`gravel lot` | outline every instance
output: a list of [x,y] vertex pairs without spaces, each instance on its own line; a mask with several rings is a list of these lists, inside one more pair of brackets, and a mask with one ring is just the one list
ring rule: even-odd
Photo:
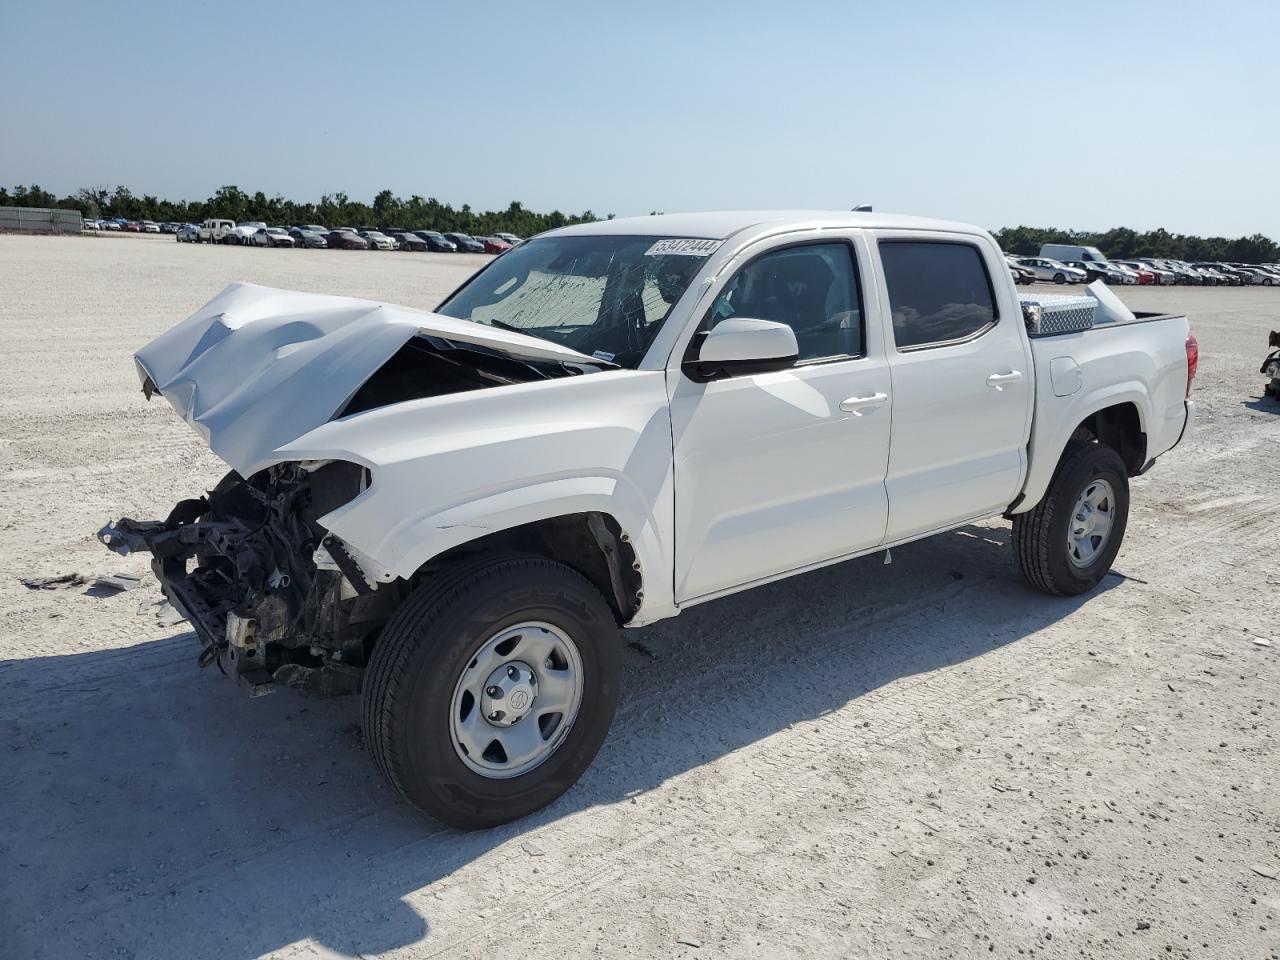
[[209,487],[224,470],[162,401],[143,402],[129,354],[236,279],[431,307],[485,257],[214,248],[140,237],[48,238],[0,236],[0,608],[5,626],[0,662],[0,955],[7,958],[329,956],[568,957],[602,955],[717,957],[1270,957],[1280,952],[1280,749],[1274,725],[1280,676],[1279,404],[1259,399],[1266,331],[1280,325],[1280,292],[1260,289],[1125,288],[1120,295],[1136,308],[1187,311],[1202,345],[1197,434],[1134,484],[1133,518],[1113,575],[1090,597],[1059,601],[1031,592],[1015,574],[1006,523],[983,524],[894,551],[892,566],[869,557],[693,609],[658,626],[629,632],[624,700],[612,734],[585,781],[544,813],[490,833],[458,834],[415,816],[379,780],[360,743],[356,700],[307,701],[289,693],[251,700],[213,671],[196,670],[194,636],[137,611],[159,591],[26,590],[18,577],[147,570],[139,559],[112,557],[92,537],[108,518],[163,515],[175,500]]

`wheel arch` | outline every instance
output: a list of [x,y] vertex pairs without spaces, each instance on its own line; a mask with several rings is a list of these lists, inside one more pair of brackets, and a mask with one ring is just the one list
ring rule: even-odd
[[646,622],[673,613],[670,567],[663,535],[654,517],[625,478],[600,476],[564,478],[516,488],[412,519],[398,528],[379,553],[389,557],[388,573],[410,583],[456,558],[484,552],[527,552],[564,562],[590,579],[610,603],[622,624]]
[[1114,449],[1120,456],[1130,477],[1140,474],[1147,463],[1147,437],[1138,405],[1129,400],[1102,407],[1082,419],[1067,440],[1096,441]]
[[462,541],[435,554],[421,563],[407,579],[413,587],[438,570],[471,557],[515,553],[527,553],[564,563],[584,576],[597,588],[613,610],[621,626],[633,619],[644,599],[642,567],[631,536],[611,514],[595,510],[546,517],[498,529]]
[[[1147,467],[1149,397],[1139,384],[1123,384],[1090,397],[1068,416],[1058,422],[1057,429],[1039,420],[1033,428],[1031,463],[1022,493],[1005,514],[1011,516],[1032,510],[1044,495],[1066,451],[1074,440],[1098,442],[1115,449],[1123,461],[1130,477],[1138,475]],[[1053,439],[1044,439],[1047,432]]]

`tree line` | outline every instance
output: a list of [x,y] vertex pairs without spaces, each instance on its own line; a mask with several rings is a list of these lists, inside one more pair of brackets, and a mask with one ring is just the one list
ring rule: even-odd
[[993,235],[1003,250],[1013,254],[1037,255],[1043,243],[1057,243],[1096,247],[1110,259],[1126,259],[1148,257],[1196,262],[1207,261],[1213,262],[1270,263],[1280,262],[1280,246],[1262,234],[1236,238],[1202,237],[1171,233],[1162,228],[1142,233],[1122,227],[1100,232],[1019,226],[993,231]]
[[[223,186],[205,201],[168,201],[151,195],[135,196],[127,187],[85,187],[62,199],[36,185],[0,189],[0,206],[50,207],[79,210],[83,216],[197,223],[212,217],[286,225],[316,223],[332,226],[368,225],[486,234],[501,231],[527,236],[562,226],[601,219],[590,210],[571,216],[561,212],[537,213],[514,201],[502,211],[475,211],[467,204],[457,207],[417,195],[402,200],[387,189],[378,193],[370,204],[354,200],[344,193],[324,194],[318,202],[297,202],[278,195],[269,197],[260,191],[250,194],[233,185]],[[1036,255],[1044,242],[1095,246],[1112,259],[1152,257],[1182,260],[1257,263],[1280,263],[1280,246],[1262,234],[1236,238],[1194,236],[1171,233],[1162,228],[1142,233],[1121,226],[1104,232],[1018,226],[992,231],[995,238],[1005,252]]]
[[260,191],[250,194],[233,185],[221,187],[205,201],[169,201],[150,195],[136,196],[126,187],[87,187],[60,198],[36,185],[0,189],[0,206],[22,206],[79,210],[84,217],[197,223],[212,217],[243,221],[262,221],[272,225],[315,223],[331,226],[379,226],[486,234],[502,231],[526,237],[558,227],[602,219],[589,210],[569,216],[556,209],[546,214],[528,210],[517,200],[501,211],[475,211],[465,204],[460,207],[416,195],[403,200],[387,189],[378,193],[371,204],[351,199],[346,193],[325,194],[318,202],[297,202],[278,195],[269,197]]

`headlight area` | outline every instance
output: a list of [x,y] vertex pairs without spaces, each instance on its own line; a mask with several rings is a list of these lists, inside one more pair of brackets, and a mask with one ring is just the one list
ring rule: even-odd
[[164,521],[123,519],[102,529],[97,536],[109,548],[122,554],[144,550],[152,553],[152,568],[168,601],[191,623],[201,643],[199,666],[213,664],[261,694],[279,683],[324,696],[358,691],[373,638],[399,601],[397,585],[378,584],[366,575],[348,547],[322,527],[317,520],[352,500],[371,485],[370,472],[361,464],[334,460],[278,463],[245,478],[232,471],[203,497],[180,501]]

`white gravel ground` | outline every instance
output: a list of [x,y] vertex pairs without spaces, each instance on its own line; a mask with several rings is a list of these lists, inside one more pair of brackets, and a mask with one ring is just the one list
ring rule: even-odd
[[604,750],[582,783],[543,814],[484,834],[449,832],[407,810],[377,776],[360,743],[355,700],[307,701],[289,693],[251,700],[213,671],[196,671],[193,635],[135,612],[155,588],[106,597],[86,587],[31,592],[19,577],[147,569],[103,551],[92,534],[108,518],[162,515],[175,500],[209,487],[223,469],[163,402],[143,402],[129,353],[236,279],[431,307],[484,259],[464,256],[213,248],[146,238],[1,238],[0,243],[0,939],[0,957],[220,958],[257,956],[552,957],[1270,957],[1280,952],[1280,752],[1275,729],[1280,668],[1280,404],[1259,400],[1266,331],[1280,325],[1280,290],[1128,288],[1121,295],[1135,307],[1188,311],[1201,344],[1200,424],[1194,437],[1133,484],[1133,518],[1113,575],[1090,597],[1057,601],[1030,591],[1014,572],[1005,523],[978,526],[895,551],[892,566],[870,557],[696,608],[659,626],[629,632],[624,703]]

